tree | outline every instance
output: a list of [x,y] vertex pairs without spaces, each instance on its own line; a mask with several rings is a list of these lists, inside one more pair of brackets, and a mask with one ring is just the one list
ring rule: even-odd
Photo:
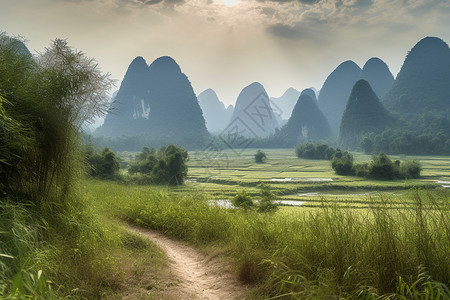
[[277,204],[273,203],[276,198],[276,197],[270,189],[270,186],[266,184],[261,184],[260,188],[262,197],[259,203],[257,212],[275,212],[278,208]]
[[237,193],[233,199],[232,200],[232,204],[237,208],[242,208],[246,210],[247,210],[254,206],[253,200],[252,199],[250,195],[244,190],[240,191],[242,192]]
[[101,154],[97,152],[93,151],[87,151],[87,159],[89,166],[89,174],[94,177],[106,178],[111,179],[117,174],[120,169],[120,164],[114,152],[113,152],[108,148],[104,148]]
[[373,178],[377,179],[386,180],[392,180],[399,177],[399,166],[393,162],[388,156],[383,153],[373,157],[371,162],[369,165],[368,175]]
[[353,157],[350,153],[346,152],[342,152],[340,149],[336,149],[338,150],[333,154],[331,161],[332,168],[335,170],[336,174],[341,175],[353,175]]
[[141,153],[137,154],[134,162],[129,165],[128,172],[132,175],[139,173],[148,177],[153,182],[172,185],[179,185],[183,184],[185,179],[187,176],[188,168],[186,164],[188,157],[188,152],[181,147],[171,144],[166,147],[163,147],[158,151],[144,147]]
[[254,156],[255,158],[255,162],[258,163],[263,163],[265,162],[267,157],[266,156],[265,152],[264,152],[260,150],[258,150]]
[[419,161],[413,160],[411,161],[407,161],[401,162],[400,167],[400,173],[403,177],[408,178],[420,178],[421,170],[422,172],[422,167]]

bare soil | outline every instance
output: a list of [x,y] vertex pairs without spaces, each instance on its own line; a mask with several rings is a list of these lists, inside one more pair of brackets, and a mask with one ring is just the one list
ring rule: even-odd
[[249,289],[239,282],[234,271],[231,264],[226,262],[218,257],[211,257],[200,252],[184,242],[172,239],[165,236],[159,232],[152,230],[135,227],[131,227],[130,231],[137,233],[147,238],[158,245],[166,253],[168,270],[164,270],[164,273],[170,274],[170,282],[163,293],[173,299],[195,299],[208,300],[244,299]]

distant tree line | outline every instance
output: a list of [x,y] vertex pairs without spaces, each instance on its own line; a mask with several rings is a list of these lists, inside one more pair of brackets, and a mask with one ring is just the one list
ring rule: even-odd
[[105,179],[118,179],[118,173],[120,169],[120,163],[115,153],[108,148],[106,146],[101,153],[96,150],[93,146],[89,145],[90,146],[86,146],[85,154],[87,163],[87,171],[90,176]]
[[400,162],[399,160],[393,161],[385,154],[375,155],[370,162],[366,162],[354,164],[353,157],[349,152],[341,152],[339,151],[333,155],[331,162],[332,168],[335,170],[336,174],[343,175],[354,175],[359,177],[363,177],[380,180],[391,180],[409,178],[419,178],[422,169],[420,162],[413,160],[409,160]]
[[[170,144],[170,145],[161,147],[158,151],[153,148],[143,147],[141,152],[135,155],[131,162],[128,163],[117,157],[115,153],[106,147],[100,152],[95,149],[92,145],[86,146],[85,154],[87,165],[88,175],[97,178],[127,182],[134,182],[140,184],[158,184],[179,185],[183,184],[187,175],[188,168],[186,164],[188,157],[188,152],[181,147]],[[122,168],[127,166],[128,177],[119,173],[122,164]]]
[[298,144],[295,148],[296,154],[298,158],[312,159],[323,160],[330,160],[336,152],[341,151],[340,149],[336,149],[327,145],[328,144],[316,143],[309,142],[305,143]]
[[188,169],[186,162],[188,158],[188,152],[182,148],[171,144],[165,147],[162,147],[157,151],[153,148],[144,147],[141,152],[136,155],[133,162],[128,166],[128,172],[130,175],[141,174],[146,182],[160,184],[179,185],[183,184],[187,174]]
[[370,134],[364,137],[360,146],[363,151],[367,154],[373,154],[382,152],[392,154],[419,155],[450,155],[450,140],[443,131],[433,134],[419,134],[413,131],[406,131],[399,129],[394,130],[388,129],[379,134]]

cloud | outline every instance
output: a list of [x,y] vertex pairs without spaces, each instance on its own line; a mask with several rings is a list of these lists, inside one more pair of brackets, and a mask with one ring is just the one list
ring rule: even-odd
[[260,2],[267,2],[284,3],[296,3],[294,2],[305,4],[314,4],[319,2],[322,0],[257,0]]
[[278,24],[269,25],[266,29],[270,34],[280,37],[290,39],[298,39],[303,38],[305,37],[304,32],[292,26],[280,23],[276,23]]
[[352,6],[356,8],[362,9],[366,9],[371,7],[373,3],[373,1],[371,0],[356,0]]
[[266,31],[273,36],[280,38],[291,40],[302,41],[308,41],[318,43],[323,43],[327,39],[328,34],[322,25],[318,24],[320,23],[314,25],[303,22],[298,22],[292,25],[289,25],[281,23],[277,23],[266,27]]

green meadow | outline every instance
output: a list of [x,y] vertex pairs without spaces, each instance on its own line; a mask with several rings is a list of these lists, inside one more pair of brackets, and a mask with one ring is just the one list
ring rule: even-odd
[[[388,181],[370,180],[353,176],[341,176],[334,173],[328,160],[310,160],[297,158],[293,149],[263,149],[267,156],[267,163],[255,163],[254,158],[257,149],[248,149],[238,156],[231,150],[222,151],[218,154],[210,154],[211,160],[203,152],[190,152],[188,179],[184,186],[174,189],[180,192],[193,190],[205,192],[214,199],[228,199],[236,194],[236,190],[245,189],[253,194],[257,194],[259,190],[257,186],[262,183],[270,184],[273,191],[278,195],[279,199],[303,201],[307,205],[313,205],[325,198],[329,201],[357,201],[368,198],[377,198],[380,192],[401,196],[408,190],[412,188],[434,189],[443,186],[438,181],[450,181],[450,158],[446,157],[425,156],[421,157],[391,156],[392,160],[419,160],[423,168],[421,179]],[[356,153],[355,158],[356,162],[370,161],[370,156]]]
[[[422,178],[413,180],[380,181],[335,175],[328,161],[298,159],[292,149],[264,149],[267,155],[267,163],[255,164],[253,156],[257,149],[248,149],[239,157],[230,150],[221,152],[221,161],[206,162],[204,153],[190,152],[188,180],[183,186],[140,186],[93,180],[86,181],[87,195],[96,202],[97,209],[112,219],[117,219],[161,231],[170,236],[187,241],[203,251],[233,258],[237,275],[241,281],[249,284],[253,288],[248,298],[257,299],[447,299],[450,295],[448,287],[450,274],[450,190],[442,187],[450,178],[450,157],[391,157],[399,160],[410,159],[420,160],[423,168]],[[299,206],[282,205],[276,213],[261,213],[212,205],[211,200],[231,199],[238,191],[245,190],[257,200],[260,196],[260,183],[268,184],[279,200],[295,201]],[[370,161],[370,156],[355,154],[355,161]]]

